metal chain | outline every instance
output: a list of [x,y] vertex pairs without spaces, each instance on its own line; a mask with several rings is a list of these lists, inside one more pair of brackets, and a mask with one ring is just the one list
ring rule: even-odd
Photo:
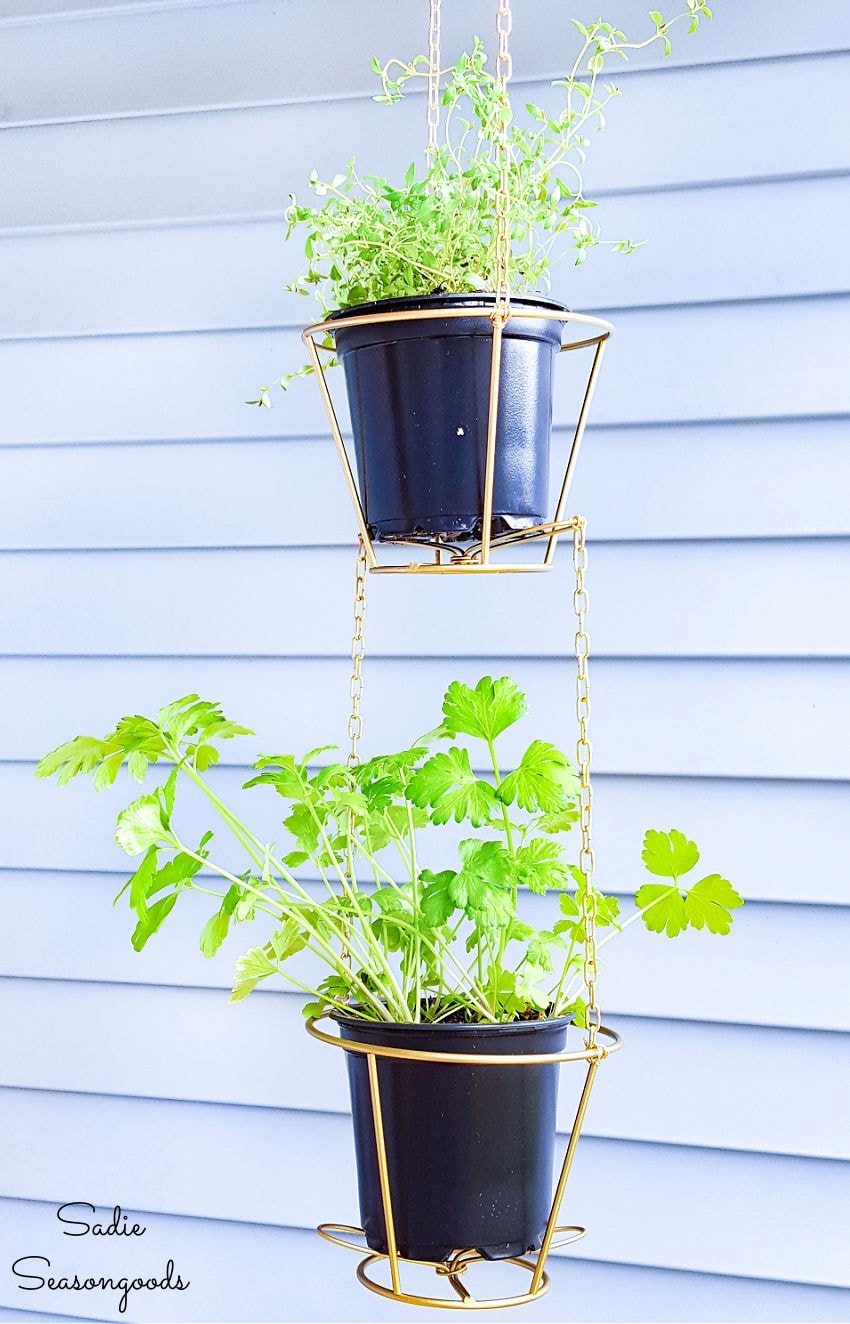
[[[509,122],[507,115],[502,115],[497,152],[499,175],[495,203],[496,225],[496,274],[497,278],[495,312],[506,319],[509,306],[509,272],[510,250],[509,201],[509,165],[510,161]],[[498,48],[496,74],[499,97],[503,110],[509,110],[508,84],[512,75],[512,62],[509,50],[509,37],[512,25],[510,0],[498,0],[497,25]]]
[[585,628],[585,619],[589,604],[589,595],[584,583],[587,564],[587,551],[585,539],[586,520],[576,516],[573,534],[573,559],[576,583],[573,599],[576,618],[575,653],[577,664],[576,697],[576,711],[579,727],[577,746],[577,759],[580,778],[580,819],[581,847],[579,866],[585,881],[582,909],[585,943],[583,974],[586,993],[587,1048],[595,1048],[600,1016],[596,995],[598,968],[596,936],[597,914],[597,897],[593,884],[595,862],[592,846],[592,793],[590,770],[592,749],[588,736],[590,697],[588,669],[589,637]]
[[440,116],[439,99],[440,64],[440,42],[441,0],[430,0],[429,19],[429,50],[427,119],[428,133],[426,152],[426,160],[430,166],[437,149],[437,136]]
[[365,651],[363,632],[366,603],[366,578],[368,565],[364,538],[360,536],[356,566],[354,606],[354,626],[351,650],[353,667],[349,688],[352,705],[348,723],[348,732],[351,743],[347,761],[349,767],[353,768],[359,766],[358,742],[362,733],[362,718],[360,714],[360,704],[363,691],[362,664]]

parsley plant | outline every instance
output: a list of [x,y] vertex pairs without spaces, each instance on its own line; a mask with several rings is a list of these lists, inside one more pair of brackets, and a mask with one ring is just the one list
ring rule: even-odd
[[[233,925],[262,920],[272,933],[238,960],[233,999],[243,999],[262,980],[278,973],[311,998],[307,1014],[335,1008],[390,1022],[437,1021],[450,1017],[489,1024],[570,1012],[582,1024],[583,872],[565,859],[563,838],[578,820],[579,776],[567,756],[547,741],[532,740],[515,768],[505,773],[498,761],[496,741],[526,713],[526,697],[510,679],[483,677],[474,688],[455,681],[444,695],[441,724],[410,748],[372,758],[355,769],[339,762],[316,764],[332,747],[260,758],[245,788],[268,787],[284,801],[285,851],[265,842],[217,795],[205,774],[219,759],[219,741],[252,733],[226,719],[218,705],[189,694],[159,711],[155,719],[125,716],[105,738],[76,737],[40,761],[37,776],[57,775],[60,784],[90,773],[97,789],[114,782],[124,764],[132,778],[142,783],[151,764],[172,765],[164,784],[135,800],[119,814],[116,839],[125,852],[142,860],[124,888],[137,921],[132,942],[139,951],[160,928],[185,890],[212,896],[216,905],[199,938],[204,955],[214,956]],[[664,881],[641,886],[632,917],[620,919],[618,899],[597,893],[598,924],[611,930],[599,946],[641,916],[649,930],[674,936],[689,927],[727,934],[742,898],[719,873],[683,883],[699,861],[699,850],[681,832],[647,832],[642,856],[649,872]],[[195,783],[244,852],[246,869],[237,875],[215,861],[210,830],[195,844],[184,840],[175,817],[176,787],[185,779]],[[454,866],[434,873],[427,865],[429,844],[450,820],[468,826]],[[558,918],[550,929],[538,929],[520,919],[520,897],[524,891],[559,894]],[[479,750],[485,755],[489,775],[478,776]],[[302,951],[317,959],[289,964]]]

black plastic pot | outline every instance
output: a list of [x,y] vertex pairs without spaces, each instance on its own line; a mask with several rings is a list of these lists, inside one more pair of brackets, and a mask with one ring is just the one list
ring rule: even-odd
[[[337,352],[344,366],[362,500],[371,537],[381,540],[442,536],[451,540],[467,540],[481,535],[492,347],[492,325],[487,317],[425,318],[345,328],[345,318],[368,313],[464,307],[495,303],[492,293],[395,299],[360,305],[332,314]],[[553,362],[562,342],[562,323],[554,319],[513,318],[505,325],[502,351],[492,530],[493,535],[543,522],[547,517]],[[567,311],[562,305],[541,297],[511,299],[513,307]]]
[[[558,1064],[501,1067],[492,1065],[446,1064],[377,1058],[393,1216],[398,1252],[403,1258],[440,1262],[457,1249],[476,1249],[489,1260],[516,1256],[540,1247],[552,1203]],[[338,1014],[342,1037],[359,1042],[427,1051],[505,1055],[563,1052],[568,1018],[505,1025],[385,1024]],[[352,1104],[362,1224],[369,1248],[386,1254],[387,1244],[366,1056],[348,1051],[346,1055]]]

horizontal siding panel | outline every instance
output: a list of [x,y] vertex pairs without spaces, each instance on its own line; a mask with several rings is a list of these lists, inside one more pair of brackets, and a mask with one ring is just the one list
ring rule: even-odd
[[[0,441],[13,444],[36,442],[171,440],[327,435],[328,426],[316,387],[302,380],[270,411],[246,406],[259,386],[302,364],[305,356],[297,332],[244,331],[3,344],[0,366],[7,401]],[[850,387],[844,371],[848,299],[814,299],[797,302],[633,311],[617,314],[618,336],[606,358],[592,414],[596,425],[830,416],[850,412]],[[563,357],[554,404],[557,424],[573,422],[590,362],[587,351]],[[341,421],[346,419],[343,381],[337,374],[334,385]]]
[[[813,1010],[799,990],[818,985],[817,1029],[850,1031],[850,1013],[845,990],[844,957],[850,937],[850,915],[845,907],[770,905],[750,901],[735,919],[734,934],[722,940],[691,932],[673,941],[634,927],[605,947],[601,995],[606,1014],[813,1029]],[[0,870],[0,890],[7,922],[0,936],[0,972],[3,976],[230,990],[237,956],[266,935],[261,925],[234,930],[217,957],[209,961],[200,954],[199,936],[211,904],[199,895],[184,896],[162,932],[139,955],[129,945],[134,920],[123,902],[113,911],[110,904],[126,879],[126,874],[43,873],[33,869],[21,872]],[[554,900],[524,897],[524,913],[540,928],[553,922]],[[278,981],[260,988],[256,997],[275,996],[287,986]]]
[[[4,289],[0,335],[25,336],[294,324],[313,314],[311,304],[282,290],[303,265],[302,243],[285,243],[282,219],[266,221],[7,236],[0,248],[0,280]],[[653,304],[825,294],[850,287],[850,261],[843,235],[850,183],[847,177],[688,189],[668,193],[628,194],[606,198],[595,215],[607,235],[647,241],[626,259],[601,252],[577,269],[566,260],[555,268],[555,292],[573,307],[617,308]],[[801,208],[818,215],[818,244],[805,242],[797,223]],[[712,235],[695,259],[693,235]]]
[[[115,10],[87,22],[19,23],[7,28],[0,72],[7,96],[6,119],[23,120],[70,116],[145,113],[197,105],[371,95],[375,85],[368,72],[371,55],[411,57],[425,47],[426,31],[417,7],[399,6],[389,34],[384,7],[374,2],[353,7],[344,0],[324,0],[320,7],[290,2],[284,12],[270,0],[244,1],[238,5],[144,6],[109,6]],[[704,24],[698,40],[677,39],[671,64],[798,54],[801,43],[816,52],[845,48],[850,42],[850,26],[838,0],[824,0],[815,31],[802,34],[792,20],[791,7],[757,0],[742,13],[719,14],[716,23]],[[538,0],[533,24],[525,14],[517,16],[511,42],[515,74],[520,79],[543,76],[568,67],[576,50],[576,36],[559,0]],[[468,0],[459,13],[449,7],[442,23],[443,67],[471,42],[472,32],[488,39],[494,24],[489,0]],[[626,26],[630,36],[644,37],[649,29],[626,0],[609,0],[604,13],[609,20]],[[660,64],[657,50],[636,56],[638,68]],[[598,16],[592,5],[578,4],[573,11],[586,22]],[[22,17],[54,7],[27,0]],[[17,13],[14,1],[0,9],[0,21]],[[72,8],[89,8],[78,0]]]
[[[170,442],[142,445],[0,447],[0,544],[3,550],[208,546],[214,510],[216,543],[227,546],[353,545],[355,519],[331,440],[297,440],[202,443]],[[569,505],[585,514],[592,537],[603,540],[844,536],[850,534],[850,509],[845,494],[850,484],[850,464],[844,419],[630,428],[594,428],[587,433]],[[554,437],[550,491],[555,495],[563,475],[571,434],[561,430]]]
[[[0,1134],[5,1196],[49,1200],[58,1192],[83,1191],[92,1203],[111,1206],[119,1171],[124,1207],[211,1218],[310,1227],[323,1220],[357,1221],[349,1120],[337,1115],[7,1090],[2,1095],[4,1125]],[[848,1165],[830,1160],[768,1156],[585,1138],[577,1154],[564,1214],[567,1219],[580,1219],[591,1231],[581,1251],[589,1258],[716,1273],[736,1273],[846,1287]],[[49,1153],[42,1147],[45,1134],[56,1137]],[[757,1243],[751,1234],[754,1226],[762,1233]]]
[[[312,1231],[213,1220],[184,1219],[145,1211],[146,1240],[129,1241],[120,1251],[128,1271],[141,1269],[153,1259],[173,1257],[179,1267],[190,1266],[193,1284],[184,1294],[145,1294],[144,1320],[194,1323],[201,1319],[231,1324],[246,1314],[246,1284],[250,1283],[251,1313],[256,1320],[281,1320],[283,1304],[289,1319],[322,1323],[335,1319],[354,1324],[399,1324],[400,1307],[360,1288],[354,1277],[355,1260],[322,1240]],[[770,1319],[774,1321],[846,1321],[847,1291],[780,1282],[660,1270],[580,1259],[576,1251],[567,1258],[553,1257],[547,1270],[553,1285],[545,1299],[524,1307],[522,1318],[544,1322],[558,1317],[610,1323],[619,1321],[680,1324],[705,1319],[708,1313],[715,1322]],[[0,1200],[0,1224],[4,1239],[17,1249],[48,1245],[62,1262],[104,1273],[104,1250],[85,1239],[59,1246],[54,1206],[36,1201]],[[0,1310],[0,1318],[33,1321],[66,1317],[29,1314],[16,1309],[20,1296],[9,1279],[0,1286],[0,1298],[12,1307]],[[91,1309],[93,1318],[124,1320],[115,1307],[110,1314],[100,1292],[80,1294],[76,1310]],[[503,1271],[493,1265],[483,1270],[482,1295]],[[428,1319],[447,1324],[456,1318],[456,1312],[429,1311]],[[504,1319],[503,1311],[475,1311],[481,1321]],[[103,1222],[111,1219],[111,1206],[98,1211]],[[422,1286],[433,1291],[433,1275]]]
[[[307,1037],[300,1012],[301,999],[293,996],[252,998],[243,1006],[232,1006],[221,992],[125,987],[0,979],[0,1037],[2,1086],[341,1112],[350,1110],[343,1057]],[[605,1018],[624,1035],[624,1048],[606,1065],[585,1126],[588,1134],[613,1138],[850,1159],[850,1137],[837,1103],[850,1085],[850,1039],[837,1034],[649,1020]],[[558,1126],[569,1134],[585,1072],[567,1067],[562,1071]],[[266,1047],[276,1041],[280,1050],[270,1059]]]
[[[412,98],[389,110],[366,99],[347,102],[343,116],[334,102],[239,109],[42,127],[37,130],[8,128],[0,138],[0,169],[19,183],[2,200],[0,227],[281,213],[291,191],[304,192],[311,169],[331,175],[355,152],[362,170],[400,177],[423,142],[421,98]],[[827,55],[795,60],[794,77],[800,85],[817,82],[820,132],[813,135],[807,117],[784,115],[790,73],[784,61],[654,71],[630,78],[625,104],[612,107],[609,128],[594,146],[586,174],[587,190],[641,188],[848,170],[850,161],[846,135],[825,130],[845,121],[849,56]],[[517,102],[547,94],[540,84],[516,84]]]
[[[850,666],[840,661],[621,660],[594,658],[592,665],[594,770],[600,773],[754,778],[849,779],[850,759],[839,714],[850,708]],[[285,731],[281,694],[304,683],[298,663],[256,658],[237,667],[221,658],[141,659],[63,658],[0,658],[0,689],[7,694],[38,693],[38,708],[11,704],[0,730],[0,761],[36,761],[70,732],[103,733],[129,709],[150,713],[177,695],[196,691],[222,701],[226,711],[259,732],[257,740],[222,745],[223,763],[247,764],[271,740],[288,744],[295,735]],[[547,725],[565,747],[572,745],[569,674],[558,661],[487,659],[478,662],[478,671],[506,671],[516,676],[532,695],[529,725],[541,730],[540,715],[547,712]],[[346,663],[312,662],[321,690],[321,732],[339,738],[347,720]],[[385,677],[398,665],[374,660],[369,619],[365,709],[368,747],[378,749],[371,721],[381,708]],[[421,691],[431,708],[427,723],[438,713],[443,678],[448,682],[460,663],[432,663],[421,672]],[[717,721],[717,713],[728,713],[734,740],[726,723]],[[414,730],[413,713],[398,737]]]
[[[5,607],[0,646],[2,653],[273,656],[339,657],[348,652],[351,591],[351,560],[343,550],[215,549],[202,552],[0,553],[0,592]],[[602,656],[783,657],[850,656],[850,618],[834,608],[845,599],[850,556],[848,539],[778,542],[670,543],[616,543],[591,548],[592,613],[589,622],[594,649]],[[423,576],[413,588],[407,576],[381,578],[370,596],[369,644],[374,654],[486,656],[525,653],[530,644],[537,656],[562,657],[572,643],[565,581],[570,550],[563,546],[558,556],[563,572],[533,575],[508,597],[504,578],[491,576],[483,584],[462,575],[449,580]],[[426,721],[433,713],[433,700],[425,700]],[[501,615],[510,603],[510,630]],[[435,629],[435,621],[451,621],[449,629]],[[412,714],[403,729],[417,729]],[[805,623],[797,610],[805,603]],[[395,684],[404,685],[400,668]]]

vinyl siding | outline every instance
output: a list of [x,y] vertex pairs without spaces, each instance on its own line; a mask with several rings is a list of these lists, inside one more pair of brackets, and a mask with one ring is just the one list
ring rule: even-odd
[[[108,905],[125,877],[111,830],[121,795],[36,783],[34,761],[60,739],[198,688],[260,733],[229,750],[217,782],[236,793],[255,747],[304,748],[345,731],[354,525],[314,388],[302,382],[270,412],[245,408],[259,385],[299,362],[304,301],[280,293],[299,256],[284,245],[280,213],[313,167],[331,170],[350,153],[387,174],[405,168],[422,141],[421,97],[388,111],[369,101],[368,58],[422,46],[424,6],[378,0],[0,1],[0,169],[11,184],[0,196],[0,758],[0,1244],[5,1262],[36,1253],[79,1271],[159,1271],[170,1256],[193,1283],[185,1293],[149,1293],[121,1315],[110,1293],[22,1293],[7,1266],[0,1275],[0,1319],[395,1320],[419,1316],[361,1291],[349,1257],[309,1231],[321,1219],[357,1220],[343,1062],[303,1034],[298,997],[266,988],[235,1008],[225,996],[244,932],[208,962],[196,950],[204,909],[190,896],[141,957],[129,948],[129,915]],[[590,525],[597,844],[600,882],[615,893],[636,884],[643,828],[681,825],[749,900],[728,940],[690,933],[676,943],[633,930],[604,954],[603,1003],[627,1044],[600,1077],[564,1213],[589,1236],[554,1259],[550,1296],[515,1315],[530,1320],[847,1320],[847,1030],[850,617],[847,102],[850,14],[840,0],[823,0],[805,31],[791,0],[725,6],[667,61],[650,58],[617,76],[624,93],[587,171],[607,235],[650,240],[627,260],[596,254],[579,271],[563,263],[554,284],[568,303],[616,321],[573,494]],[[368,749],[424,730],[448,679],[509,671],[561,741],[571,740],[567,556],[554,574],[500,582],[370,581],[364,714]],[[570,47],[562,0],[514,15],[517,98],[542,97]],[[73,1198],[144,1213],[146,1241],[114,1248],[60,1237],[55,1208]],[[490,2],[446,7],[445,51],[492,24]],[[565,372],[556,403],[555,466],[566,448],[576,376]],[[566,1131],[577,1084],[565,1070],[558,1128]],[[272,796],[250,802],[263,831],[276,832]],[[635,6],[612,0],[605,13],[627,25]],[[528,915],[544,921],[550,903],[529,896]]]

